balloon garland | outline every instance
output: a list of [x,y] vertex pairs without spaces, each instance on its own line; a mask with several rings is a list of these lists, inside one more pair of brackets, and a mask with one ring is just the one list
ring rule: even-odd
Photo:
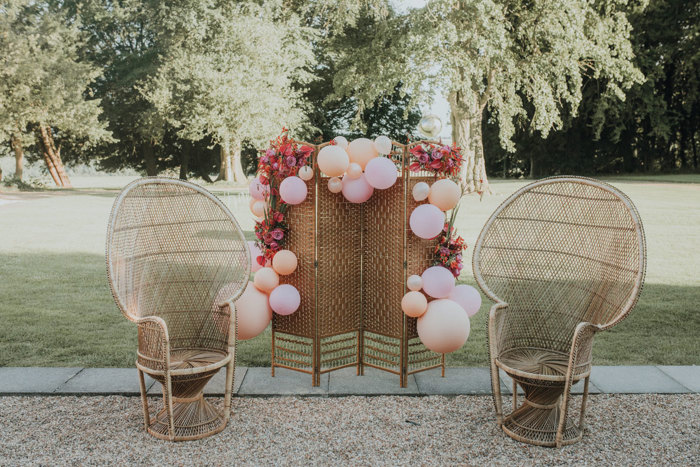
[[[411,149],[412,161],[408,167],[412,172],[429,171],[438,178],[431,186],[422,181],[413,186],[412,195],[416,201],[428,201],[417,206],[410,215],[409,224],[411,231],[422,239],[436,239],[433,264],[420,275],[411,275],[407,281],[407,292],[400,305],[407,316],[416,318],[419,338],[427,348],[441,354],[455,351],[467,341],[470,328],[469,318],[479,310],[481,299],[477,290],[467,285],[454,285],[463,267],[462,254],[466,246],[462,237],[455,236],[454,223],[463,191],[452,178],[458,177],[463,158],[458,147],[424,143]],[[238,321],[244,335],[249,338],[262,332],[273,311],[284,316],[294,313],[300,305],[300,292],[291,284],[280,284],[279,276],[293,274],[299,261],[294,253],[284,248],[289,231],[286,216],[289,206],[303,203],[308,193],[306,183],[315,176],[309,160],[314,148],[300,144],[289,137],[285,128],[282,134],[274,140],[259,160],[257,177],[250,183],[251,211],[257,218],[255,228],[256,242],[249,242],[255,276],[251,284],[255,291],[242,296],[236,305],[243,308]],[[366,138],[359,138],[349,142],[341,135],[319,151],[316,160],[319,170],[329,177],[327,188],[331,193],[340,193],[350,203],[363,203],[370,199],[375,189],[387,189],[394,185],[399,175],[397,164],[391,158],[392,142],[387,136],[379,136],[373,141]],[[261,294],[267,297],[266,304],[261,304]]]

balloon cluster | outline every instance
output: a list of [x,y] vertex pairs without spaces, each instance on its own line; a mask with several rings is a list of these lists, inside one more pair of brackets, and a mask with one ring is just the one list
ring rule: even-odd
[[332,193],[341,193],[350,203],[364,203],[372,196],[374,189],[387,189],[394,185],[398,177],[398,171],[394,162],[388,157],[378,157],[381,155],[388,156],[391,152],[393,142],[386,136],[379,136],[373,141],[366,138],[359,138],[349,142],[343,136],[337,136],[330,145],[324,147],[318,152],[317,162],[320,170],[329,177],[328,188]]

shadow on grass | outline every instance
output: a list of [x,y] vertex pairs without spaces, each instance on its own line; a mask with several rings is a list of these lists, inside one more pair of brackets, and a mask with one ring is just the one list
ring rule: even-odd
[[[136,326],[123,317],[114,303],[107,283],[104,258],[94,254],[47,254],[37,253],[9,254],[0,254],[0,318],[0,366],[49,366],[130,367],[134,365],[136,348]],[[700,364],[700,315],[695,310],[700,300],[700,287],[647,284],[637,307],[628,318],[610,331],[598,334],[594,346],[594,364]],[[490,303],[485,299],[480,312],[473,318],[470,338],[463,348],[447,357],[448,365],[486,366],[488,361],[486,345],[486,321]],[[269,329],[256,338],[238,343],[238,364],[244,366],[268,366],[270,359]],[[473,284],[472,278],[468,277],[466,283]]]

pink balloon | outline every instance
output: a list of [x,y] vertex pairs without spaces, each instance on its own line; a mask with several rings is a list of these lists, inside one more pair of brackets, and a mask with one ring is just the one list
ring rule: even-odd
[[284,179],[281,183],[279,189],[282,200],[287,204],[296,205],[301,203],[306,199],[307,193],[307,187],[305,182],[300,178],[296,176],[291,176]]
[[269,305],[267,295],[256,288],[251,280],[248,284],[244,292],[235,302],[238,326],[237,331],[238,339],[243,340],[250,339],[260,334],[266,328],[270,321],[272,315],[272,311]]
[[374,189],[367,181],[364,173],[362,176],[356,179],[351,179],[348,175],[343,176],[342,183],[342,193],[347,200],[353,203],[362,203],[368,200],[372,196]]
[[263,267],[257,260],[258,257],[263,256],[261,251],[254,241],[248,241],[247,243],[250,252],[251,260],[251,272],[256,272]]
[[270,293],[269,300],[270,306],[274,312],[280,315],[285,316],[292,314],[300,307],[300,295],[297,289],[293,286],[289,284],[282,284],[277,287]]
[[439,235],[443,230],[445,222],[445,214],[437,207],[431,204],[423,204],[416,207],[411,214],[409,222],[412,232],[419,237],[425,239],[431,239]]
[[386,189],[394,185],[398,176],[398,172],[396,166],[389,158],[383,157],[377,157],[370,160],[367,164],[365,170],[365,175],[369,184],[378,189]]
[[417,330],[420,340],[428,349],[438,353],[448,353],[459,349],[468,339],[470,331],[470,319],[458,303],[448,299],[440,299],[429,302],[427,310],[417,321]]
[[423,291],[430,296],[434,298],[446,298],[452,293],[455,288],[455,278],[451,271],[442,266],[433,266],[426,269],[422,274],[423,286]]
[[470,318],[476,314],[479,310],[482,302],[481,296],[477,289],[468,285],[462,284],[456,286],[447,298],[458,303],[465,311]]
[[249,190],[250,194],[254,199],[259,200],[264,200],[267,195],[268,195],[270,190],[269,185],[265,185],[260,182],[260,178],[257,177],[251,181],[249,186]]

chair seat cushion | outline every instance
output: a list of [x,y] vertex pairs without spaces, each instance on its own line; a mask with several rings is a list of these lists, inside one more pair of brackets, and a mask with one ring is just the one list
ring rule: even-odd
[[200,349],[172,349],[170,355],[170,368],[174,370],[194,368],[204,367],[221,361],[227,357],[226,353],[221,351]]
[[[496,364],[507,373],[512,375],[516,375],[529,378],[552,381],[565,381],[569,361],[569,357],[568,353],[549,349],[535,348],[531,347],[520,347],[518,348],[513,348],[503,351],[496,359]],[[585,372],[585,368],[578,368],[575,374],[576,377]]]

